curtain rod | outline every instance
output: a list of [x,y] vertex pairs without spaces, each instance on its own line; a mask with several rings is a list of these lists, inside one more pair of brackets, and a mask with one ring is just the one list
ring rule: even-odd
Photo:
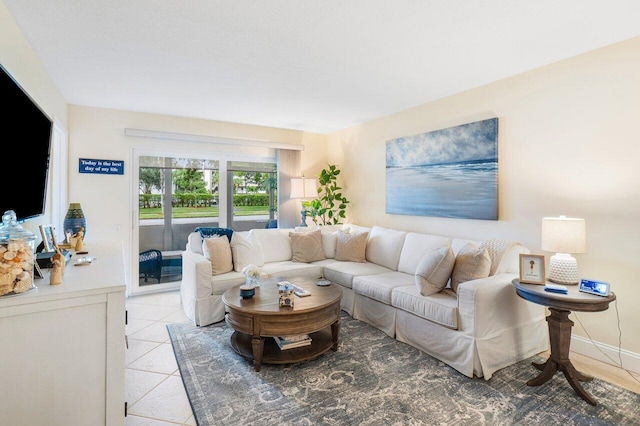
[[179,140],[193,142],[198,142],[246,146],[262,147],[278,149],[284,149],[298,151],[304,150],[304,145],[264,141],[260,140],[220,137],[194,134],[178,133],[130,128],[125,128],[124,131],[125,136],[149,138],[168,140]]

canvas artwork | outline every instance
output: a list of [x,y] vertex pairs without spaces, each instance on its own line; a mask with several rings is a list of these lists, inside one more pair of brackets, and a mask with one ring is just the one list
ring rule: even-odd
[[389,140],[386,145],[386,213],[394,214],[493,220],[498,220],[498,143],[498,118],[493,118],[416,135]]

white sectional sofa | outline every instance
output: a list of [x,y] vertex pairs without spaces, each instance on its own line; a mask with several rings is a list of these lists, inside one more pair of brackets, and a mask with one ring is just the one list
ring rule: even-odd
[[[306,233],[314,228],[278,229],[262,229],[233,233],[230,244],[234,270],[216,275],[212,274],[212,264],[203,251],[203,239],[197,231],[191,234],[183,255],[182,302],[186,315],[197,325],[203,326],[223,320],[225,312],[221,297],[226,290],[246,280],[240,271],[250,263],[260,267],[264,276],[326,278],[343,287],[342,309],[354,318],[375,326],[390,336],[420,349],[451,366],[466,376],[490,378],[494,372],[547,349],[549,340],[543,307],[525,301],[517,296],[510,282],[517,277],[519,253],[528,253],[527,249],[518,243],[494,240],[484,242],[396,230],[375,226],[369,228],[353,225],[320,227],[322,251],[317,260],[300,263],[300,245],[293,245],[289,232]],[[446,287],[441,290],[425,290],[424,268],[427,258],[432,258],[437,251],[449,260],[438,263],[438,271],[454,256],[455,269],[445,279]],[[481,271],[482,278],[460,281],[465,275],[459,271],[468,247],[483,255]],[[358,250],[344,245],[345,233],[365,235],[362,258],[348,259]],[[436,281],[433,273],[427,280]]]

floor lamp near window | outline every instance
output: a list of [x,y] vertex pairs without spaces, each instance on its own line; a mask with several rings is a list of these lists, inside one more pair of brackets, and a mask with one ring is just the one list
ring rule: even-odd
[[[317,180],[314,178],[307,178],[303,177],[299,178],[291,178],[291,190],[290,199],[300,199],[301,202],[307,199],[311,199],[317,197]],[[301,213],[301,220],[300,227],[306,227],[306,216],[307,212],[303,203]]]
[[553,282],[561,284],[577,284],[579,280],[577,261],[571,254],[574,253],[586,253],[586,225],[584,219],[576,218],[569,218],[565,216],[547,217],[542,218],[541,249],[547,251],[556,252],[556,255],[551,256],[548,271],[548,279]]

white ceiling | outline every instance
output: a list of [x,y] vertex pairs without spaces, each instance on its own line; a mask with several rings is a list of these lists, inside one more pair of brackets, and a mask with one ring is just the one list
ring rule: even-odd
[[629,0],[192,0],[2,0],[66,99],[72,104],[253,124],[326,133],[336,131],[623,40],[640,35],[640,0]]

